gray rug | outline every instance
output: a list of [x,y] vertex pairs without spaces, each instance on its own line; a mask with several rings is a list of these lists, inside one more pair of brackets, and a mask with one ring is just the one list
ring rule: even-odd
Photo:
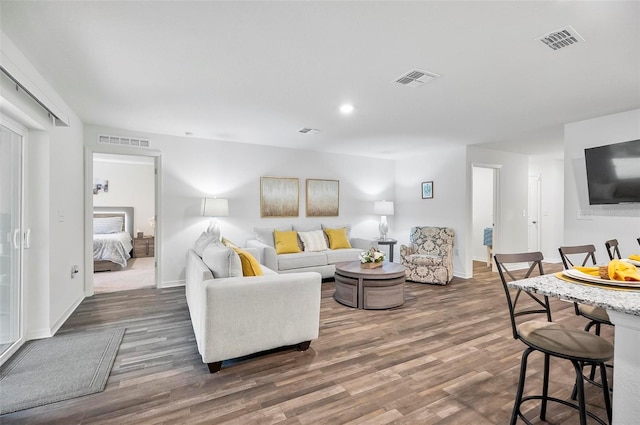
[[80,332],[56,336],[49,338],[27,342],[0,370],[0,415],[99,392],[104,389],[115,358],[126,329],[115,329],[102,331]]

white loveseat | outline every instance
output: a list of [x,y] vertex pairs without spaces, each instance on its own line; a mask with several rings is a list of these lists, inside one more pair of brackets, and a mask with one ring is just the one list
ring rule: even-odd
[[[275,228],[254,228],[255,238],[247,241],[246,246],[257,250],[260,263],[281,274],[313,271],[321,274],[323,279],[334,277],[335,263],[359,260],[359,253],[372,247],[378,247],[378,242],[374,239],[350,238],[350,225],[324,225],[318,224],[305,226],[293,225]],[[343,227],[347,229],[347,234],[351,248],[341,249],[328,249],[320,251],[311,251],[305,250],[304,244],[299,240],[301,252],[295,253],[277,254],[274,239],[274,230],[287,231],[307,232],[328,229],[326,228],[338,229]]]
[[219,371],[223,361],[275,348],[296,345],[301,352],[308,349],[310,342],[318,337],[319,329],[321,274],[311,272],[292,275],[280,275],[262,266],[263,276],[214,278],[214,273],[194,250],[190,249],[187,255],[185,292],[199,353],[212,374]]

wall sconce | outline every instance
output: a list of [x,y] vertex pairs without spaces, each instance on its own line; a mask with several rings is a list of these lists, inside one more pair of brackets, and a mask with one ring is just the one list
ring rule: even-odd
[[210,217],[210,224],[206,232],[216,235],[220,236],[220,231],[218,221],[215,219],[218,217],[227,217],[229,214],[228,201],[227,199],[213,198],[205,198],[204,201],[203,211],[202,215],[206,217]]
[[394,203],[391,201],[384,201],[374,201],[374,213],[380,215],[381,215],[381,220],[379,225],[380,237],[381,240],[387,240],[388,227],[387,220],[386,216],[390,215],[394,215]]

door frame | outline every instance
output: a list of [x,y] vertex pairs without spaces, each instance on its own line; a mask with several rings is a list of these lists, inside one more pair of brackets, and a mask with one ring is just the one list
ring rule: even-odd
[[[536,205],[536,231],[537,247],[533,247],[533,251],[541,251],[540,246],[541,248],[541,174],[530,174],[528,177],[528,195],[529,201],[531,198],[531,179],[535,178],[536,188],[535,186],[535,191]],[[531,225],[531,208],[528,204],[527,212],[528,216],[527,225]],[[531,241],[529,237],[528,243],[528,251],[531,252]],[[528,234],[530,236],[529,231]]]
[[162,224],[161,216],[162,170],[162,155],[160,150],[125,146],[99,145],[85,145],[85,152],[85,223],[85,268],[86,272],[85,281],[85,296],[92,296],[94,292],[93,263],[93,153],[101,153],[150,157],[154,157],[154,185],[155,235],[155,276],[156,288],[161,288]]

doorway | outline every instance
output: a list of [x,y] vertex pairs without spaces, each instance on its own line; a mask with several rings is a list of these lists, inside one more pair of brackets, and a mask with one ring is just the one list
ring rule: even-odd
[[[87,196],[85,216],[86,220],[85,228],[87,232],[86,245],[86,269],[90,272],[87,278],[85,294],[89,296],[95,293],[103,293],[145,288],[154,288],[159,286],[160,231],[158,210],[160,189],[159,170],[161,157],[159,151],[125,147],[97,146],[87,148],[85,159],[86,170],[85,181]],[[116,219],[118,229],[111,229],[120,240],[114,249],[119,254],[112,258],[104,240],[104,234],[103,222],[109,223]]]
[[473,261],[483,262],[487,268],[494,269],[492,257],[496,247],[497,237],[499,233],[498,206],[498,188],[499,166],[487,165],[477,165],[473,164],[472,169],[472,242]]
[[23,159],[23,135],[18,132],[19,128],[12,129],[5,125],[5,120],[0,126],[1,133],[0,142],[0,291],[0,364],[12,354],[23,342],[22,328],[23,314],[23,299],[22,295],[23,283],[22,275],[23,241],[22,207],[23,179],[22,169]]

